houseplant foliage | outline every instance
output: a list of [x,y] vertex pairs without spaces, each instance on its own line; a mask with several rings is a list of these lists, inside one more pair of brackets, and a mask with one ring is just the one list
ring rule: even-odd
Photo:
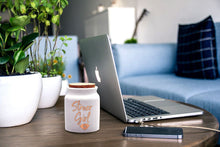
[[[24,26],[25,26],[31,22],[33,30],[32,33],[36,33],[40,34],[30,51],[30,53],[31,67],[30,65],[31,70],[36,71],[43,73],[43,75],[52,76],[56,75],[55,68],[53,64],[52,64],[54,60],[56,55],[54,52],[57,51],[56,44],[58,36],[60,24],[60,18],[63,12],[63,9],[68,5],[68,1],[66,0],[1,0],[1,9],[3,10],[7,9],[10,16],[10,17],[15,16],[21,15],[28,19],[23,19],[22,18],[23,22],[19,22],[15,21],[18,25],[18,23]],[[55,38],[52,46],[52,43],[48,38],[49,33],[48,32],[49,27],[54,29],[54,34]],[[40,45],[43,37],[47,39],[43,39],[44,43],[44,48],[40,48]],[[43,70],[40,66],[40,62],[43,61],[44,63]],[[44,56],[41,56],[40,52],[44,52]],[[48,64],[48,58],[52,61]],[[20,33],[22,30],[22,28],[20,28]]]
[[[56,70],[56,65],[55,67],[54,61],[57,61],[58,58],[56,53],[58,50],[56,46],[59,32],[60,22],[60,18],[63,12],[63,9],[68,5],[68,1],[66,0],[34,0],[26,2],[26,5],[23,6],[26,11],[27,15],[31,18],[31,22],[33,22],[33,32],[35,32],[39,33],[39,36],[32,48],[30,53],[31,57],[31,64],[30,68],[35,71],[39,71],[44,76],[54,76],[58,74]],[[52,43],[48,37],[49,33],[48,32],[49,27],[50,27],[53,26],[54,32],[54,39]],[[42,49],[40,46],[41,42],[44,41],[44,46]],[[39,53],[43,52],[43,56]]]
[[[64,47],[68,47],[68,46],[67,42],[71,40],[72,40],[72,38],[66,36],[62,37],[58,37],[60,42],[61,43],[58,47],[51,51],[46,55],[47,57],[46,64],[45,62],[41,57],[38,63],[40,63],[37,65],[43,77],[47,77],[49,75],[50,78],[50,76],[59,75],[64,78],[65,76],[64,72],[65,68],[65,61],[64,56],[66,53]],[[51,37],[49,37],[49,41],[51,41]],[[53,43],[55,40],[56,39],[53,39]],[[53,57],[53,60],[50,59]],[[49,74],[48,73],[49,70]]]
[[[20,13],[13,10],[14,16],[10,13],[9,12],[10,16],[9,22],[5,22],[0,24],[0,75],[2,75],[23,74],[26,70],[29,64],[29,56],[24,53],[32,46],[33,42],[33,40],[39,35],[36,33],[34,33],[27,35],[24,36],[25,28],[26,25],[30,23],[30,17],[26,15],[20,15]],[[0,3],[2,4],[0,6],[4,9],[8,8],[8,9],[13,6],[13,3],[9,3],[12,1],[6,1],[8,2]]]
[[10,23],[5,23],[0,25],[0,50],[0,75],[8,75],[17,74],[15,73],[23,74],[26,70],[29,64],[29,55],[26,55],[25,53],[30,47],[33,43],[33,40],[39,35],[35,33],[23,37],[21,41],[19,43],[18,38],[13,38],[12,34],[16,34],[17,32],[17,28],[13,27],[12,27]]
[[39,35],[36,33],[26,34],[26,25],[30,23],[30,17],[22,14],[19,4],[23,2],[19,0],[2,0],[0,4],[0,10],[9,12],[9,21],[0,23],[0,127],[8,127],[21,125],[30,122],[34,116],[37,110],[41,94],[42,84],[42,79],[40,73],[30,72],[30,74],[26,74],[26,69],[29,63],[29,56],[25,52],[33,45],[34,39]]

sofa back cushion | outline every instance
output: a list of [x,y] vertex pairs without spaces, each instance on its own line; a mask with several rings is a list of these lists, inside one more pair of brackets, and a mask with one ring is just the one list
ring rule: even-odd
[[216,22],[215,25],[215,30],[216,34],[215,32],[216,36],[216,47],[217,57],[216,55],[217,59],[218,67],[219,78],[220,76],[220,22]]
[[180,76],[190,77],[195,78],[210,79],[214,79],[218,77],[217,63],[216,56],[216,46],[215,31],[215,27],[211,16],[207,17],[207,18],[200,22],[192,24],[179,25],[178,41],[177,50],[177,69],[176,74]]
[[174,72],[175,68],[176,54],[176,44],[168,43],[164,44],[116,44],[112,45],[113,53],[115,61],[117,71],[119,78],[131,76],[150,74],[169,73]]

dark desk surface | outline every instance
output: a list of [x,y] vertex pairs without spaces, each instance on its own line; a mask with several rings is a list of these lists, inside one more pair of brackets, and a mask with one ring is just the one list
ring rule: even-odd
[[[124,128],[128,125],[133,125],[131,124],[126,124],[105,112],[106,111],[101,110],[101,127],[99,131],[94,133],[84,134],[68,133],[64,128],[64,108],[63,97],[60,97],[55,107],[48,109],[42,109],[38,110],[33,120],[28,124],[21,126],[9,128],[0,128],[0,147],[15,147],[19,146],[26,147],[33,147],[37,146],[42,147],[46,146],[59,147],[86,146],[93,147],[102,146],[117,147],[121,146],[125,147],[128,146],[132,147],[145,146],[161,146],[165,147],[180,146],[214,146],[218,139],[218,133],[214,132],[203,130],[184,128],[184,137],[182,140],[170,139],[158,139],[136,138],[128,138],[121,135]],[[156,123],[165,124],[190,125],[208,127],[217,129],[219,127],[218,120],[209,113],[206,110],[203,116],[191,117],[186,118],[157,121],[145,123],[146,124],[158,124]]]

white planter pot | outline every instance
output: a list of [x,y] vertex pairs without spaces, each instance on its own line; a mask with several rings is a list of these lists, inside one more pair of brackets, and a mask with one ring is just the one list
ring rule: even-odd
[[39,102],[41,96],[42,86],[42,81],[41,74],[39,73],[35,73],[31,74],[14,76],[1,76],[0,79],[0,127],[7,127],[16,126],[28,123],[31,121],[35,114],[37,110]]
[[64,79],[66,80],[62,80],[62,86],[60,94],[60,96],[65,96],[67,92],[68,86],[69,88],[68,84],[68,80]]
[[61,88],[61,80],[62,82],[61,76],[54,76],[56,77],[52,77],[42,78],[43,84],[42,94],[41,97],[38,108],[48,108],[53,107],[56,103],[59,97]]

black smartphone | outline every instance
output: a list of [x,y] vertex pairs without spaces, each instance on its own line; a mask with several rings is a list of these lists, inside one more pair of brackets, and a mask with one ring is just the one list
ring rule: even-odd
[[128,126],[124,129],[123,134],[123,136],[128,137],[137,137],[154,138],[161,138],[178,139],[182,139],[183,137],[183,132],[182,128],[166,127],[138,127],[132,126]]

